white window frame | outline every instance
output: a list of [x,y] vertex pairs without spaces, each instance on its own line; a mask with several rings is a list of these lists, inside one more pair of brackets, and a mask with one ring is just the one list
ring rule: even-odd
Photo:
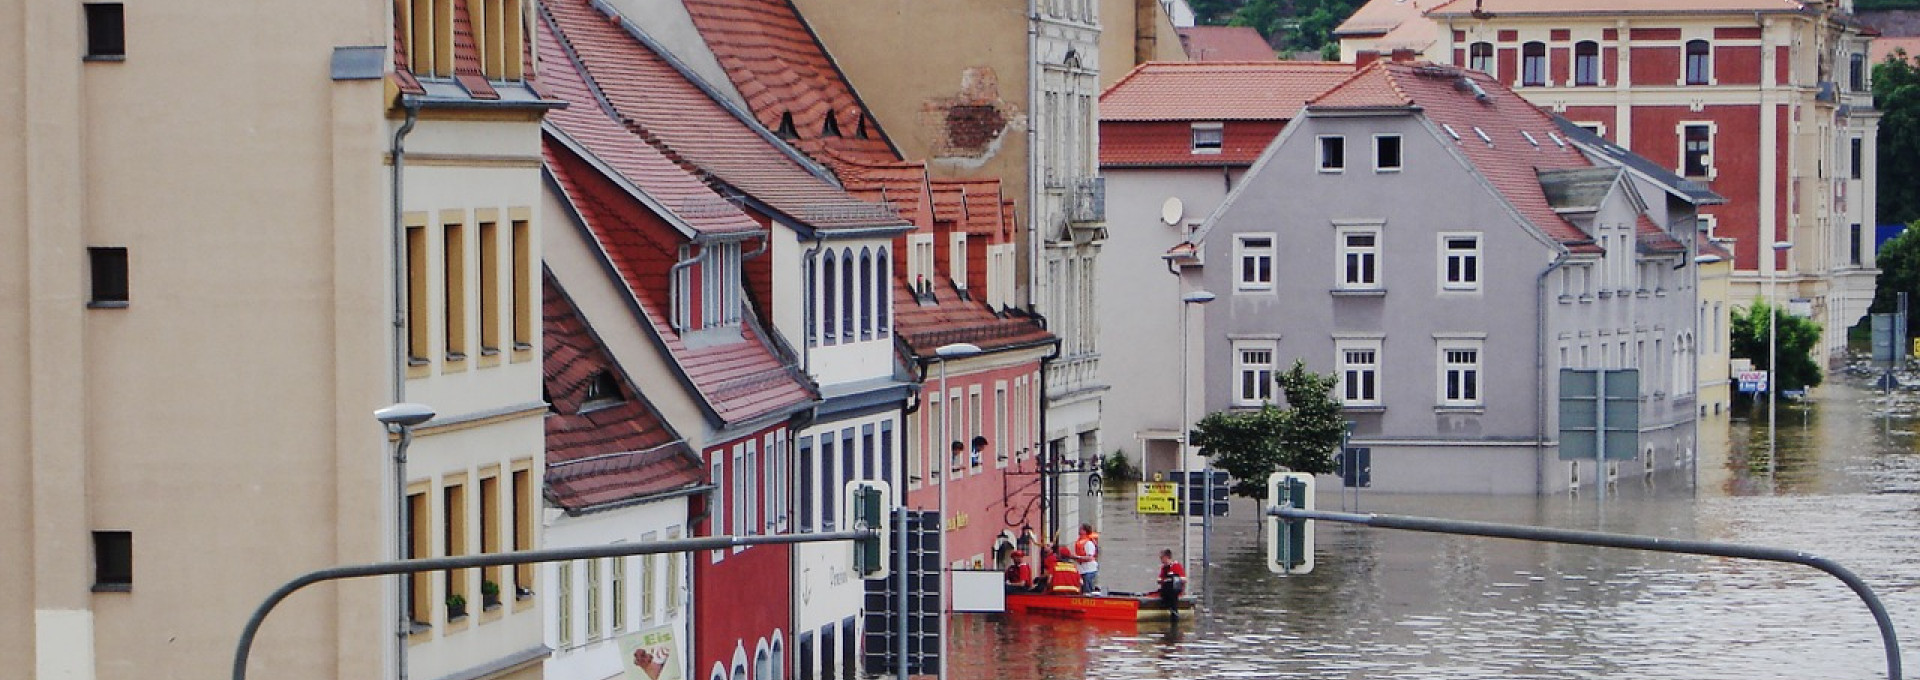
[[[1711,181],[1717,178],[1717,167],[1715,161],[1717,142],[1717,123],[1710,120],[1683,120],[1675,124],[1678,154],[1675,173],[1685,178],[1701,178]],[[1707,131],[1705,170],[1705,175],[1687,175],[1687,129],[1691,127],[1705,127]]]
[[[1335,396],[1344,405],[1350,407],[1381,407],[1383,338],[1341,338],[1336,340],[1335,359],[1337,384]],[[1357,392],[1349,396],[1349,376],[1370,376],[1372,382],[1356,388]],[[1355,363],[1349,361],[1349,352],[1371,352],[1372,363]],[[1363,387],[1371,387],[1371,391],[1365,391]]]
[[[1436,359],[1436,372],[1437,380],[1436,403],[1443,408],[1479,408],[1485,405],[1485,359],[1484,342],[1479,340],[1443,339],[1437,344]],[[1456,393],[1454,388],[1458,384],[1464,388]]]
[[[1346,225],[1336,229],[1336,257],[1334,263],[1336,270],[1336,289],[1349,291],[1375,291],[1384,289],[1381,273],[1384,231],[1379,225]],[[1362,267],[1371,275],[1369,280],[1356,280],[1349,277],[1348,260],[1350,256],[1358,256],[1370,263],[1371,267]],[[1349,237],[1370,234],[1373,238],[1373,245],[1355,247],[1348,244]]]
[[[1682,39],[1680,44],[1681,66],[1675,85],[1683,87],[1688,86],[1708,86],[1717,85],[1716,61],[1714,52],[1715,48],[1713,40],[1708,37],[1695,36]],[[1688,51],[1689,44],[1695,42],[1704,43],[1706,48],[1704,56],[1704,79],[1695,83],[1690,77],[1689,64],[1691,56]]]
[[[1484,259],[1484,238],[1480,232],[1443,232],[1438,235],[1439,261],[1439,283],[1441,290],[1449,292],[1470,292],[1482,290]],[[1462,271],[1471,271],[1471,280],[1455,280],[1454,274],[1456,257],[1472,263],[1471,268],[1461,267]],[[1453,246],[1454,240],[1471,239],[1474,246],[1469,250],[1456,250]]]
[[[1397,173],[1403,170],[1405,162],[1405,141],[1401,134],[1395,133],[1372,134],[1373,170],[1377,173]],[[1390,166],[1382,164],[1381,149],[1382,140],[1393,139],[1398,147],[1397,158],[1393,160],[1395,164]]]
[[949,276],[957,288],[964,290],[968,288],[967,270],[968,258],[967,254],[968,236],[966,232],[957,230],[950,234],[949,253]]
[[[929,233],[917,233],[907,235],[908,251],[908,282],[910,286],[918,286],[923,280],[927,284],[930,291],[934,283],[934,236]],[[915,287],[914,293],[918,296],[922,291]]]
[[[1318,172],[1329,174],[1339,174],[1344,173],[1348,158],[1344,135],[1317,135],[1316,140],[1316,168]],[[1327,144],[1329,140],[1338,142],[1341,153],[1340,164],[1330,166],[1327,151]]]
[[1215,122],[1209,123],[1197,123],[1191,123],[1191,153],[1197,155],[1217,155],[1223,152],[1224,145],[1224,127],[1222,123]]
[[[1274,290],[1275,267],[1277,251],[1277,234],[1270,232],[1236,234],[1233,242],[1234,246],[1235,292],[1266,292]],[[1248,276],[1252,271],[1247,264],[1247,257],[1264,257],[1267,266],[1265,281],[1249,281]],[[1266,239],[1267,245],[1262,247],[1248,245],[1248,240]]]
[[[1256,407],[1272,402],[1275,385],[1276,357],[1277,353],[1275,343],[1271,341],[1235,341],[1232,345],[1232,405],[1238,407]],[[1247,378],[1252,372],[1260,386],[1252,396],[1247,393]],[[1254,352],[1265,353],[1265,363],[1247,362],[1247,355]],[[1263,388],[1264,398],[1259,393]]]

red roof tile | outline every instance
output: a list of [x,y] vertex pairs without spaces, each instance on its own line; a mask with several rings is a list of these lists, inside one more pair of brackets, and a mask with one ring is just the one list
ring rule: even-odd
[[1477,8],[1494,15],[1549,14],[1651,13],[1678,14],[1709,12],[1796,12],[1805,8],[1805,3],[1795,0],[1452,0],[1427,11],[1428,16],[1459,16],[1468,15]]
[[671,157],[682,159],[788,218],[813,229],[828,230],[908,226],[885,205],[862,201],[846,193],[829,177],[795,160],[768,132],[741,118],[646,41],[635,25],[604,13],[590,0],[547,0],[540,5],[552,25],[554,37],[568,47],[566,54],[624,124]]
[[1111,121],[1102,123],[1100,129],[1100,160],[1103,167],[1250,166],[1284,127],[1285,120],[1268,121],[1227,121],[1222,131],[1222,146],[1218,153],[1194,153],[1192,146],[1192,125],[1184,121],[1164,121],[1143,122]]
[[961,342],[971,343],[987,351],[1039,345],[1053,341],[1054,336],[1029,317],[1010,314],[1005,316],[997,315],[982,302],[962,299],[949,282],[941,281],[936,287],[937,304],[918,303],[908,286],[895,286],[895,313],[897,337],[913,356],[930,357],[939,346]]
[[639,301],[642,313],[665,345],[672,360],[720,421],[730,424],[801,406],[817,399],[813,386],[776,350],[750,313],[744,314],[740,340],[694,348],[684,344],[667,319],[670,269],[684,240],[659,217],[569,149],[550,142],[544,145],[546,165],[565,201],[583,221],[631,294]]
[[1636,239],[1641,250],[1656,253],[1685,253],[1685,245],[1663,229],[1653,223],[1647,215],[1643,213],[1637,216],[1636,225]]
[[1182,47],[1189,59],[1202,62],[1252,62],[1277,60],[1276,52],[1253,27],[1215,26],[1176,27]]
[[541,21],[540,44],[544,84],[553,97],[568,102],[568,107],[548,113],[547,121],[592,158],[618,174],[627,183],[650,198],[679,225],[702,234],[723,234],[764,231],[761,225],[698,179],[690,168],[674,161],[613,119],[566,56],[564,48]]
[[[575,512],[695,486],[702,481],[700,460],[682,438],[661,419],[616,364],[550,274],[544,282],[543,327],[545,387],[553,409],[545,418],[547,496],[562,508]],[[587,388],[603,373],[610,373],[616,380],[624,400],[604,405],[586,405]]]
[[1294,117],[1307,101],[1353,74],[1354,65],[1335,62],[1202,63],[1148,62],[1135,68],[1100,95],[1101,121],[1157,121],[1285,120]]
[[[1550,237],[1581,252],[1600,252],[1587,234],[1554,211],[1541,187],[1537,171],[1589,167],[1593,164],[1574,145],[1557,143],[1558,128],[1550,116],[1484,73],[1451,67],[1379,60],[1356,73],[1353,78],[1314,100],[1308,111],[1415,107],[1434,124],[1459,136],[1453,142],[1475,168],[1519,213]],[[1486,95],[1482,98],[1467,82],[1474,84]]]
[[1372,0],[1362,6],[1335,30],[1334,36],[1372,37],[1373,48],[1379,51],[1405,48],[1422,52],[1434,44],[1440,36],[1440,29],[1436,22],[1423,16],[1423,12],[1444,4],[1444,0]]
[[786,0],[682,0],[697,29],[760,124],[778,130],[785,116],[791,116],[796,137],[788,141],[822,163],[836,166],[847,162],[886,163],[900,160],[877,125],[801,14]]

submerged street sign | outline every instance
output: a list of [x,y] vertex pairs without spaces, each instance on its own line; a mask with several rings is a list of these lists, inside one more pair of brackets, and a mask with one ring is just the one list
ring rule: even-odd
[[1559,428],[1560,438],[1559,459],[1564,460],[1634,460],[1637,451],[1639,424],[1639,375],[1636,369],[1562,369],[1560,373]]
[[1179,486],[1176,482],[1140,482],[1137,489],[1137,512],[1141,514],[1179,514],[1180,499]]

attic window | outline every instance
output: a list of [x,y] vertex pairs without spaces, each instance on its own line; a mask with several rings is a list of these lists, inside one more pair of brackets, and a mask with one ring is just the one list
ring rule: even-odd
[[856,137],[860,139],[869,139],[869,134],[865,114],[863,113],[857,117],[857,124]]
[[783,113],[778,127],[774,133],[782,139],[795,140],[799,137],[796,129],[792,113],[789,111]]
[[822,137],[843,137],[837,121],[837,117],[833,112],[829,111],[825,118],[822,131]]
[[610,370],[602,370],[595,373],[587,386],[581,409],[583,411],[609,406],[624,401],[618,381]]
[[85,61],[119,61],[125,59],[124,4],[117,3],[87,3],[83,5],[87,32],[87,49]]
[[1196,154],[1220,154],[1223,147],[1223,125],[1219,123],[1194,123],[1191,127],[1191,153]]

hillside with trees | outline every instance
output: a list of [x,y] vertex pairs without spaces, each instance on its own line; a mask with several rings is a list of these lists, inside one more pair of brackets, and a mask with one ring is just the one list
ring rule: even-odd
[[1361,6],[1366,0],[1188,0],[1200,24],[1244,26],[1255,28],[1271,45],[1284,52],[1319,52],[1332,57],[1329,46],[1338,44],[1331,36],[1332,32]]

